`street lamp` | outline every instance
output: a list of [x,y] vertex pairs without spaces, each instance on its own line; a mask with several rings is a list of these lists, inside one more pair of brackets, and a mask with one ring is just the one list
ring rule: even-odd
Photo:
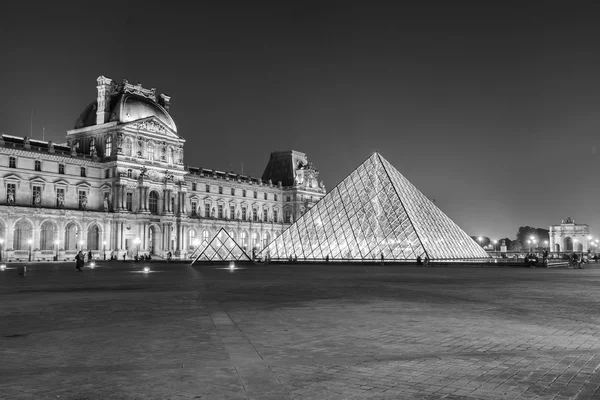
[[532,252],[532,248],[531,246],[532,240],[528,239],[527,242],[529,245],[529,249],[530,253]]
[[494,247],[494,251],[496,251],[496,246],[498,242],[499,241],[495,240],[493,241]]
[[106,260],[106,241],[103,241],[103,248],[104,260]]
[[56,247],[56,257],[55,261],[58,261],[59,257],[59,240],[55,240],[54,243]]
[[33,243],[32,239],[28,239],[27,244],[28,242],[29,248],[29,262],[31,262],[31,258],[32,254],[31,255],[32,249],[32,243]]
[[546,239],[544,242],[545,249],[548,250],[548,242]]
[[533,242],[532,240],[534,247],[533,245],[534,251],[537,247],[537,239],[533,239]]

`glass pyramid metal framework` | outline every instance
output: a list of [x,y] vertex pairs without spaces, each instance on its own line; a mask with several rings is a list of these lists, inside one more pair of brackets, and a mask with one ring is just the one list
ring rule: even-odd
[[191,258],[194,258],[191,264],[193,264],[198,261],[251,261],[250,257],[247,254],[227,232],[224,228],[221,228],[213,237],[210,241],[204,241],[192,254]]
[[489,255],[386,160],[376,152],[370,157],[263,250],[262,254],[274,260],[286,260],[296,257],[300,260],[314,261],[319,260],[371,261],[380,259],[382,253],[386,260],[406,261],[428,257],[432,260],[463,260],[488,259]]

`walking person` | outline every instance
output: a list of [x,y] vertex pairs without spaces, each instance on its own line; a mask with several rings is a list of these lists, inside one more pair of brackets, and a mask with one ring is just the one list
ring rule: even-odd
[[88,252],[88,261],[92,261],[93,257],[92,251],[90,249]]
[[384,255],[382,251],[381,256],[381,265],[383,268],[384,264]]
[[76,258],[76,269],[81,272],[82,272],[82,268],[84,265],[84,259],[85,255],[81,252],[83,251],[79,251],[75,258]]

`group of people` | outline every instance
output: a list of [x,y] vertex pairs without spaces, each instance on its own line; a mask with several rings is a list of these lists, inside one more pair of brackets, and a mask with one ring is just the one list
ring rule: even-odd
[[[81,272],[83,267],[85,263],[85,259],[86,255],[81,251],[79,251],[77,255],[75,257],[76,264],[75,269]],[[91,250],[87,252],[88,261],[92,261],[93,259],[93,255],[91,251]]]

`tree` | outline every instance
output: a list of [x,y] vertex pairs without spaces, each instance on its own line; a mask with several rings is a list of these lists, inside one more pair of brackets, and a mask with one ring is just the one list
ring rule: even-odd
[[[539,247],[546,247],[545,242],[549,240],[549,230],[545,229],[532,227],[528,226],[521,226],[518,231],[516,236],[516,240],[520,245],[522,249],[527,249]],[[531,240],[532,236],[536,242],[536,244],[529,243],[528,240]]]

